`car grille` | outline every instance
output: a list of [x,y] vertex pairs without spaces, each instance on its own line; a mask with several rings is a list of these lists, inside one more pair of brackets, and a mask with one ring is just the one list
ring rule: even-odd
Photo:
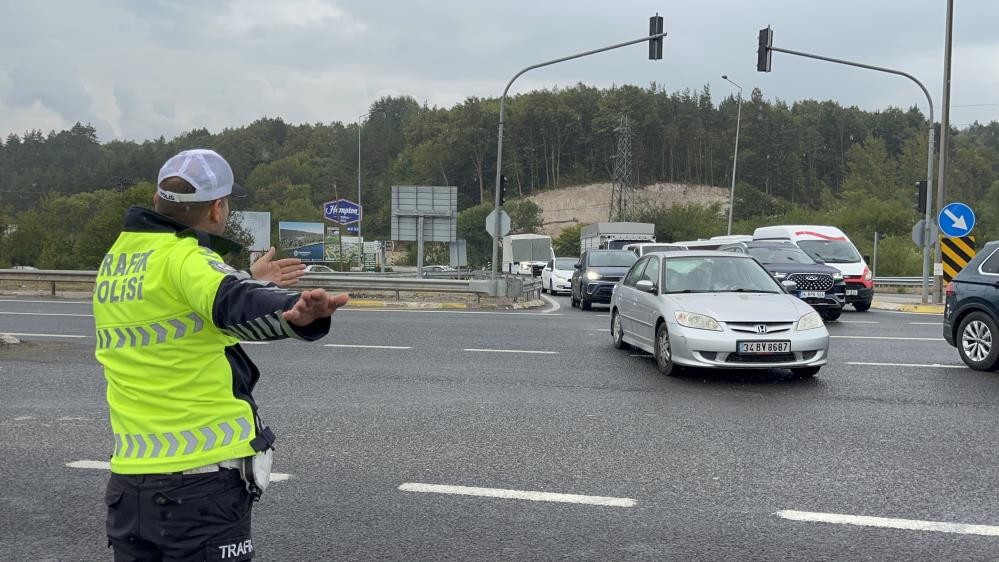
[[787,353],[767,355],[742,355],[734,353],[730,353],[725,362],[732,363],[791,363],[796,361],[796,356],[792,353]]
[[600,278],[600,281],[615,283],[620,281],[622,277],[618,276],[604,276]]
[[[790,330],[794,322],[769,323],[765,322],[749,323],[735,323],[729,322],[725,324],[733,331],[757,334],[769,334],[783,332]],[[765,328],[763,330],[759,329],[761,325]]]
[[833,286],[834,282],[832,275],[826,274],[815,274],[808,273],[804,274],[790,274],[787,279],[796,283],[799,290],[812,291],[827,291]]

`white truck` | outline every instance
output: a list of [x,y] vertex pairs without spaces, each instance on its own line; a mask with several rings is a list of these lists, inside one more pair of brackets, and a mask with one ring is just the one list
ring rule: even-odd
[[502,271],[509,273],[538,276],[547,263],[553,256],[551,240],[551,236],[533,234],[504,235],[502,244],[503,252]]
[[597,223],[588,225],[581,230],[580,237],[581,252],[600,249],[621,249],[630,244],[656,242],[655,235],[655,225],[650,223],[620,222],[613,222],[609,223]]

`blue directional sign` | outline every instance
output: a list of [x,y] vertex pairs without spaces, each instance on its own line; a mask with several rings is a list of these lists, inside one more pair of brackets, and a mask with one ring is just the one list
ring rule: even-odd
[[358,223],[361,219],[363,206],[345,199],[339,199],[324,204],[324,217],[328,220],[343,225]]
[[962,237],[968,235],[975,225],[975,215],[970,207],[962,203],[955,202],[947,205],[942,209],[938,217],[938,223],[940,231],[947,237]]

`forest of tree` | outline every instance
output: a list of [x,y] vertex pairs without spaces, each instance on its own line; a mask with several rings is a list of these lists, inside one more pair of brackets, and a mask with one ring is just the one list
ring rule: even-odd
[[[63,132],[11,134],[0,145],[0,268],[13,263],[48,268],[93,269],[119,228],[122,212],[129,204],[148,204],[159,165],[179,150],[198,147],[215,149],[231,162],[237,178],[252,194],[236,208],[270,211],[274,220],[320,221],[322,203],[337,197],[357,198],[357,123],[286,124],[279,118],[263,118],[246,126],[213,133],[201,128],[170,139],[100,142],[93,126],[79,124]],[[908,238],[915,219],[913,182],[926,177],[927,122],[918,108],[869,112],[828,101],[769,102],[758,89],[743,101],[735,212],[736,232],[750,232],[755,226],[785,222],[825,223],[842,226],[863,251],[869,251],[874,230],[888,233],[881,260],[883,274],[917,274],[918,251]],[[513,197],[579,184],[610,181],[617,141],[615,130],[622,115],[631,118],[634,177],[639,186],[660,182],[729,186],[737,104],[732,96],[715,102],[709,90],[669,92],[659,86],[600,89],[580,84],[571,88],[535,91],[514,97],[509,103],[504,136],[504,167]],[[459,229],[473,239],[471,261],[482,264],[488,247],[480,221],[492,199],[499,100],[471,98],[450,109],[422,106],[409,97],[386,97],[375,102],[361,128],[361,167],[366,239],[387,239],[390,228],[390,189],[392,185],[455,185],[459,194]],[[966,201],[977,211],[979,239],[999,237],[999,122],[952,131],[947,200]],[[672,239],[725,234],[722,209],[679,206],[671,209],[639,209],[635,218],[655,222],[661,238]],[[524,205],[519,223],[522,231],[541,227],[536,210]]]

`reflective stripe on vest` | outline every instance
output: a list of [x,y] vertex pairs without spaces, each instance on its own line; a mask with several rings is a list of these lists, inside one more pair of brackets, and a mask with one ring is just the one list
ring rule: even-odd
[[195,311],[185,316],[153,323],[146,325],[97,329],[97,349],[128,347],[132,348],[165,343],[168,339],[175,340],[180,339],[190,334],[196,334],[204,328],[204,321]]
[[[121,458],[159,458],[162,451],[164,457],[171,457],[209,451],[217,447],[227,447],[236,439],[240,441],[250,438],[253,427],[250,421],[243,417],[238,417],[233,423],[225,422],[217,424],[216,428],[208,427],[171,432],[142,434],[128,434],[114,433],[115,442],[113,456]],[[239,428],[238,437],[235,431]]]

